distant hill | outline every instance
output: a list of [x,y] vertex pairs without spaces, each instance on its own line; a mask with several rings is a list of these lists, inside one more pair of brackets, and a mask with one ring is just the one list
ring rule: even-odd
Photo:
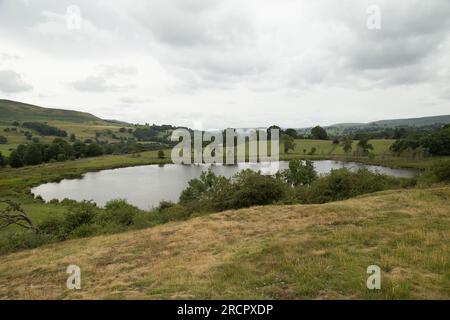
[[403,119],[385,120],[377,121],[369,123],[369,125],[374,125],[387,127],[406,126],[416,127],[436,125],[439,124],[445,124],[450,123],[450,115],[443,115],[441,116],[435,116],[416,118]]
[[[381,120],[368,123],[341,123],[335,124],[328,126],[324,126],[328,133],[337,134],[353,129],[355,130],[362,129],[382,129],[402,127],[414,127],[418,128],[423,127],[427,127],[441,125],[450,123],[450,115],[442,115],[440,116],[434,116],[415,118],[397,119],[385,120]],[[304,134],[309,132],[312,128],[300,128],[297,132]]]
[[79,123],[86,122],[107,122],[91,114],[77,111],[46,108],[24,103],[8,100],[4,100],[0,99],[0,122],[6,122],[17,121],[21,122],[26,121],[62,121]]
[[406,126],[414,127],[431,126],[441,124],[445,124],[450,123],[450,115],[443,115],[439,116],[435,116],[416,118],[397,119],[376,121],[368,123],[345,123],[335,124],[327,127],[341,128],[360,127],[370,127],[374,126],[389,127],[387,128]]

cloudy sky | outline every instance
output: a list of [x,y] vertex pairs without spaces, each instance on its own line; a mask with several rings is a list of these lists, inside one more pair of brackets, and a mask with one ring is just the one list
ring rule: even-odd
[[[166,123],[209,128],[266,126],[276,124],[286,127],[297,127],[344,122],[365,122],[384,119],[450,114],[450,0],[346,0],[114,0],[0,0],[0,97],[32,103],[42,106],[83,110],[104,118],[143,123]],[[367,22],[374,22],[374,11],[368,10],[371,4],[379,7],[381,15],[381,29],[367,28]]]

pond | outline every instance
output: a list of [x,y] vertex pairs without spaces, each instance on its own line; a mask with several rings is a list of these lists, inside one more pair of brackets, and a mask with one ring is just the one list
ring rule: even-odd
[[[264,173],[273,172],[275,164],[261,163],[242,163],[237,165],[228,166],[220,165],[178,165],[172,164],[131,167],[86,173],[81,179],[66,179],[56,183],[48,183],[36,187],[31,190],[35,196],[41,196],[46,202],[55,199],[62,200],[66,198],[79,201],[91,200],[103,207],[107,201],[114,199],[126,199],[129,203],[146,210],[156,206],[163,200],[177,202],[180,194],[186,188],[189,180],[200,177],[201,172],[211,168],[215,174],[230,177],[244,169],[260,170]],[[361,168],[366,168],[374,172],[378,172],[392,176],[409,178],[418,174],[418,170],[408,169],[395,169],[386,167],[360,164],[361,163],[327,160],[313,161],[316,171],[320,174],[329,173],[332,169],[347,168],[354,170]],[[282,170],[288,168],[288,162],[280,160],[278,169]]]

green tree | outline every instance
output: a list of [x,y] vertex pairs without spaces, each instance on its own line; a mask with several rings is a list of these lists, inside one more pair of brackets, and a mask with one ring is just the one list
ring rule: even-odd
[[333,143],[332,141],[333,145],[338,146],[340,142],[338,137],[334,137],[336,138],[333,138]]
[[100,145],[96,143],[92,143],[94,144],[91,144],[87,147],[86,154],[87,157],[95,157],[103,155],[103,151]]
[[26,149],[24,156],[24,164],[29,165],[34,165],[41,164],[43,161],[42,151],[41,148],[39,144],[30,144]]
[[4,136],[0,135],[0,144],[6,144],[8,143],[8,139]]
[[294,150],[296,145],[293,137],[289,135],[283,135],[284,152],[287,153],[290,151],[288,150]]
[[213,193],[212,203],[215,210],[220,210],[235,209],[257,205],[264,205],[271,204],[282,199],[286,191],[286,184],[280,179],[247,169],[242,171],[237,174],[230,180],[228,180],[217,188],[217,192]]
[[362,155],[368,155],[369,151],[374,149],[373,145],[369,143],[369,137],[365,135],[361,137],[357,145],[359,150],[360,151]]
[[316,151],[317,151],[316,147],[312,147],[309,152],[308,154],[311,155],[315,155]]
[[351,137],[350,136],[346,136],[342,138],[343,150],[346,153],[344,154],[349,154],[351,152],[352,148],[353,141]]
[[316,126],[311,130],[311,134],[314,140],[315,139],[322,140],[326,140],[328,139],[328,135],[325,129],[320,126]]
[[76,140],[76,135],[73,133],[71,133],[69,139],[70,142],[75,142]]
[[294,129],[290,128],[286,130],[285,133],[285,134],[290,136],[294,138],[295,140],[298,136],[297,131]]
[[159,150],[158,153],[158,158],[160,159],[164,159],[165,157],[164,151],[163,150]]
[[217,176],[210,170],[203,172],[198,179],[193,179],[188,182],[188,187],[184,190],[182,192],[180,196],[180,202],[184,203],[189,202],[196,200],[198,201],[211,199],[212,195],[215,194],[218,188],[223,181],[228,179],[221,176]]
[[317,173],[314,168],[313,162],[307,159],[304,163],[302,160],[290,160],[289,163],[289,169],[283,171],[282,174],[287,183],[293,186],[306,185],[310,184],[317,179]]
[[23,167],[24,165],[23,157],[18,150],[15,150],[11,152],[9,159],[9,163],[11,167],[16,168]]

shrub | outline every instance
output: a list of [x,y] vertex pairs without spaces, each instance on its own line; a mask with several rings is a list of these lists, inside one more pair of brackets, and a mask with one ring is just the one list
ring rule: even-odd
[[62,240],[65,238],[64,229],[65,228],[64,219],[58,216],[50,216],[47,218],[42,222],[38,225],[38,233],[45,235],[50,236],[55,239]]
[[317,173],[314,168],[313,162],[309,160],[306,160],[305,163],[301,160],[290,160],[289,163],[289,169],[283,171],[282,174],[287,183],[293,186],[306,185],[310,184],[317,179]]
[[8,139],[4,136],[0,135],[0,144],[6,144],[8,143]]
[[257,205],[264,205],[271,204],[282,199],[286,189],[286,185],[279,179],[270,176],[262,175],[261,172],[255,172],[251,170],[244,170],[234,176],[233,180],[227,183],[223,183],[217,191],[213,195],[213,207],[217,210],[237,209]]
[[0,238],[0,255],[21,250],[29,249],[33,249],[47,243],[51,242],[51,237],[47,235],[36,233],[29,231],[25,232],[21,231],[4,232]]
[[83,224],[71,231],[70,238],[79,238],[92,236],[98,233],[100,229],[100,227],[94,224]]
[[151,225],[156,225],[166,223],[170,221],[184,220],[190,217],[193,211],[189,207],[188,205],[174,204],[174,205],[166,208],[162,210],[156,210],[150,213],[148,219],[148,223]]
[[168,201],[163,201],[165,200],[161,201],[160,200],[159,206],[155,209],[160,212],[168,209],[174,206],[175,204],[175,203]]
[[450,182],[450,160],[446,160],[448,161],[439,161],[433,164],[431,168],[431,171],[433,176],[436,181],[441,182]]
[[185,190],[183,190],[180,196],[180,202],[184,203],[192,201],[196,201],[209,200],[218,189],[221,184],[225,182],[227,179],[221,176],[217,176],[210,170],[201,173],[203,174],[197,179],[193,179],[189,181],[188,186]]
[[134,219],[135,215],[137,215],[140,210],[136,207],[128,204],[126,200],[113,200],[108,202],[105,206],[105,211],[100,214],[98,218],[103,223],[113,223],[124,226],[129,226],[133,224]]
[[88,202],[83,202],[72,207],[69,212],[65,217],[64,226],[64,232],[69,235],[74,230],[83,225],[92,223],[96,215],[96,209],[95,204]]
[[323,203],[347,199],[353,197],[363,194],[384,190],[390,188],[402,186],[400,178],[398,179],[377,173],[373,173],[366,169],[361,169],[356,172],[353,172],[345,168],[342,169],[332,170],[330,174],[319,179],[312,183],[310,187],[302,187],[298,189],[299,197],[300,202],[307,203]]

